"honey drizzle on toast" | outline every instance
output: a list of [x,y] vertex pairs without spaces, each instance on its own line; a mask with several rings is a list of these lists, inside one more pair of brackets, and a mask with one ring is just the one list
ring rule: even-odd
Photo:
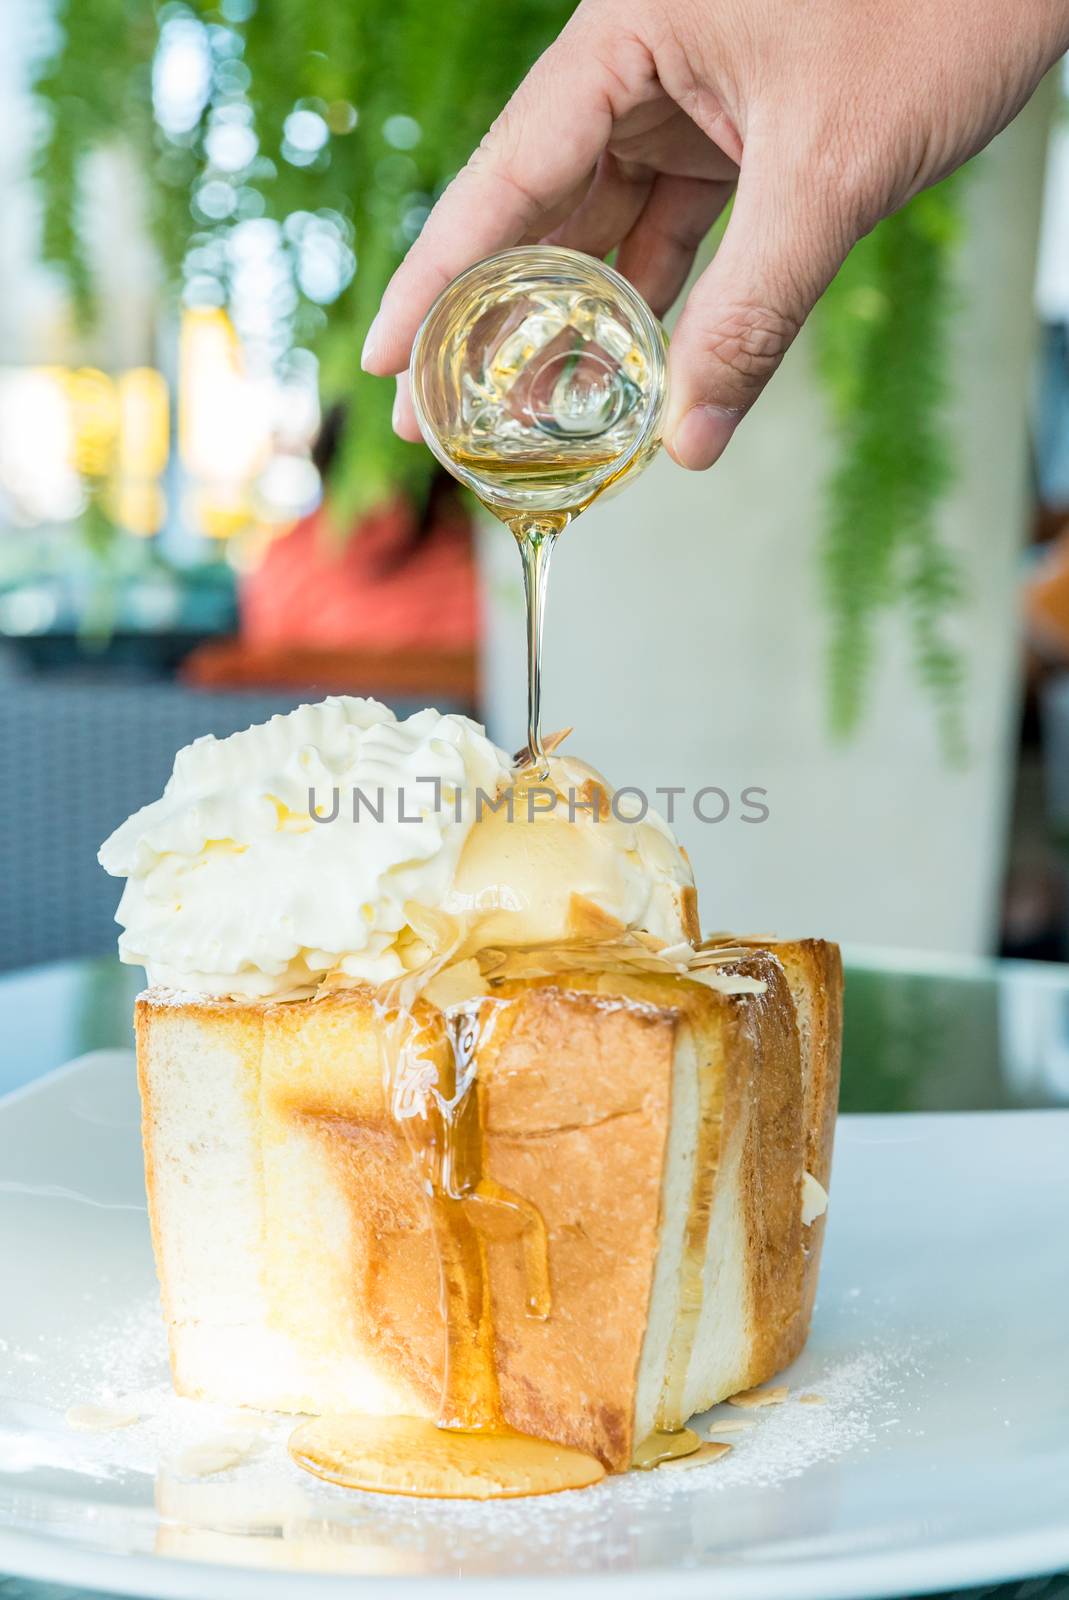
[[[549,944],[467,950],[458,942],[441,958],[381,991],[377,1005],[387,1103],[421,1180],[441,1274],[445,1345],[444,1375],[437,1422],[411,1418],[326,1417],[304,1424],[291,1438],[290,1454],[304,1469],[348,1487],[431,1497],[499,1498],[588,1485],[605,1472],[592,1456],[513,1431],[503,1413],[495,1356],[495,1335],[486,1246],[488,1233],[517,1237],[523,1249],[530,1315],[545,1319],[552,1309],[546,1225],[537,1206],[487,1176],[477,1065],[478,1053],[490,1047],[504,994],[558,975],[574,987],[598,989],[606,977],[650,984],[650,999],[665,1003],[657,979],[686,977],[686,968],[626,933],[602,942],[579,938]],[[720,1150],[722,1075],[711,1058],[699,1062],[699,1140],[686,1231],[680,1300],[654,1432],[635,1447],[633,1464],[642,1469],[695,1452],[701,1439],[683,1424],[684,1385],[702,1302],[704,1254]],[[473,957],[490,993],[440,1009],[425,996],[432,978]],[[731,975],[750,952],[731,949],[702,957]],[[672,998],[685,1015],[699,994],[699,984],[680,983]]]

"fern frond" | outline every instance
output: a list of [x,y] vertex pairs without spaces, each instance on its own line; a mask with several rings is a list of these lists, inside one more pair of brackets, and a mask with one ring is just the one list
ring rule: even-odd
[[822,301],[816,320],[820,364],[831,402],[838,449],[828,485],[822,560],[831,631],[828,658],[830,724],[837,737],[849,736],[860,722],[875,658],[875,630],[882,613],[899,607],[909,619],[915,672],[932,699],[943,749],[957,758],[963,747],[960,725],[963,674],[960,655],[947,629],[964,593],[960,563],[939,535],[938,508],[953,478],[954,454],[947,420],[954,251],[960,231],[960,175],[920,195],[856,246]]

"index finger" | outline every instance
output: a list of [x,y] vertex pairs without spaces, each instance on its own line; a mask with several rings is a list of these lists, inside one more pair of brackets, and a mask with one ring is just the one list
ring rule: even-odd
[[540,232],[538,224],[591,173],[610,136],[614,118],[609,89],[593,52],[565,48],[564,35],[540,57],[469,161],[442,196],[385,291],[379,311],[369,329],[360,361],[365,371],[379,375],[395,374],[406,366],[417,329],[436,296],[459,273],[490,254]]

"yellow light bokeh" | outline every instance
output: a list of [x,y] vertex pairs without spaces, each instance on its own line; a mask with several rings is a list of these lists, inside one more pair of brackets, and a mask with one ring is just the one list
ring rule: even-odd
[[163,488],[157,480],[121,478],[115,480],[106,498],[106,508],[113,521],[128,532],[141,537],[149,537],[160,531],[166,521],[167,503]]
[[[0,484],[26,512],[26,522],[48,521],[53,503],[60,519],[77,516],[88,495],[118,527],[147,538],[167,525],[170,486],[166,478],[171,461],[172,400],[167,378],[153,367],[134,367],[113,375],[93,367],[68,368],[56,365],[0,370],[0,415],[35,419],[16,454],[0,452]],[[291,407],[286,410],[277,376],[270,370],[248,370],[239,336],[224,310],[192,307],[183,313],[179,333],[177,396],[177,446],[185,481],[179,520],[189,533],[223,541],[245,534],[270,517],[277,499],[285,525],[316,497],[302,489],[291,512],[292,482],[267,485],[268,468],[304,450],[318,420],[318,406],[304,406],[310,420],[294,439]],[[41,485],[64,486],[64,497],[45,493]]]
[[193,479],[203,485],[217,486],[217,500],[228,503],[240,493],[244,500],[248,485],[271,459],[272,445],[269,407],[263,386],[252,381],[245,373],[240,342],[226,312],[213,308],[188,309],[182,319],[179,352],[179,447],[183,463]]
[[65,372],[64,384],[71,413],[73,466],[84,478],[99,479],[109,477],[114,467],[117,451],[119,424],[119,408],[117,386],[107,374],[96,369],[86,367]]
[[162,374],[154,369],[142,367],[127,370],[120,375],[117,386],[118,414],[118,471],[124,478],[150,480],[160,477],[166,469],[170,447],[169,431],[170,405],[167,383]]

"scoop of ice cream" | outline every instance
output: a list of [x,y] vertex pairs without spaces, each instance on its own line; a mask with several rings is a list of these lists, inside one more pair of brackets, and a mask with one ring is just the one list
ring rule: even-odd
[[591,914],[676,944],[694,933],[692,878],[685,858],[659,816],[629,821],[595,773],[578,762],[557,759],[539,797],[511,779],[508,757],[468,718],[427,710],[403,720],[372,700],[336,696],[221,740],[208,736],[180,751],[162,798],[134,814],[102,846],[99,859],[108,872],[128,879],[117,912],[122,960],[145,966],[150,983],[206,994],[273,999],[306,996],[328,975],[334,983],[382,983],[399,976],[427,953],[428,920],[447,913],[448,925],[487,944],[536,942],[588,931]]
[[534,943],[598,932],[599,912],[605,916],[601,932],[611,937],[613,922],[631,930],[643,930],[669,945],[698,938],[693,877],[687,860],[662,816],[630,794],[618,797],[595,769],[574,758],[552,757],[547,780],[519,776],[503,793],[494,812],[484,806],[461,854],[453,886],[443,905],[446,910],[478,919],[478,935],[484,944]]

